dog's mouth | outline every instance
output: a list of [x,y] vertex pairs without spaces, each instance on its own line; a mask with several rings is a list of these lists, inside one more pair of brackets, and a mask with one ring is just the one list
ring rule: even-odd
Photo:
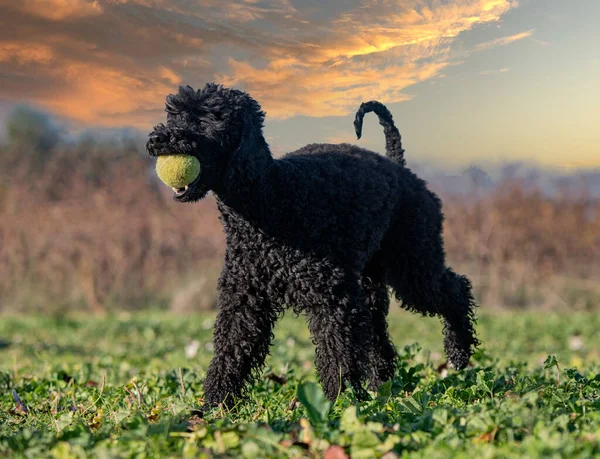
[[183,196],[189,189],[189,185],[187,185],[183,188],[172,188],[172,189],[174,192],[174,196],[177,197]]
[[174,200],[180,202],[192,202],[197,201],[201,199],[205,196],[208,191],[206,187],[202,185],[201,177],[202,175],[202,171],[198,176],[193,182],[186,186],[181,188],[172,188],[173,192],[174,192],[173,197]]

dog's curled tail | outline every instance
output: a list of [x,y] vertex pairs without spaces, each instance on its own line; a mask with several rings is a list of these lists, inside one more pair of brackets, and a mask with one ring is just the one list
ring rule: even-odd
[[393,121],[393,117],[385,105],[377,101],[373,100],[368,102],[362,103],[355,117],[354,123],[357,139],[361,139],[363,120],[366,113],[373,112],[378,115],[379,123],[383,126],[386,140],[386,153],[388,157],[402,165],[405,165],[404,152],[401,141],[401,136]]

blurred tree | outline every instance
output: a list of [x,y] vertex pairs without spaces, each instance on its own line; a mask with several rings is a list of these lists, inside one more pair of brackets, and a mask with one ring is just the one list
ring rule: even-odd
[[0,167],[6,171],[24,169],[29,173],[41,173],[53,149],[61,141],[61,130],[50,115],[27,106],[19,106],[12,112],[7,121],[6,127],[7,139],[7,146],[0,154]]
[[50,115],[26,106],[20,106],[15,109],[10,116],[7,122],[7,137],[9,144],[29,147],[44,152],[51,150],[60,140],[60,130]]

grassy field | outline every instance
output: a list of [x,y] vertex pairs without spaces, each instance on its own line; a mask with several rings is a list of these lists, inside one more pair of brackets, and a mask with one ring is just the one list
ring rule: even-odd
[[345,392],[332,407],[323,397],[314,374],[312,343],[302,319],[287,315],[277,327],[275,342],[263,376],[251,391],[250,398],[230,413],[217,409],[200,418],[195,410],[202,406],[202,383],[211,355],[212,316],[168,316],[162,313],[99,318],[68,316],[63,318],[3,317],[0,323],[0,455],[32,457],[323,457],[330,459],[386,457],[506,457],[520,455],[531,457],[588,457],[600,453],[600,316],[592,314],[563,315],[538,312],[483,314],[478,325],[484,345],[473,359],[473,367],[459,373],[445,370],[441,344],[441,326],[436,320],[398,311],[390,315],[391,333],[399,350],[399,365],[395,380],[381,388],[371,401],[355,405],[351,394]]

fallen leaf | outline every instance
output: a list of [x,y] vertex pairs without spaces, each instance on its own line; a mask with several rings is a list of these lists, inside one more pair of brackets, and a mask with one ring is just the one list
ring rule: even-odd
[[15,410],[17,413],[26,414],[30,411],[29,410],[23,403],[17,393],[15,389],[14,388],[12,394],[16,405]]
[[328,448],[323,457],[323,459],[349,459],[349,457],[345,452],[344,448],[341,447],[336,445],[333,445]]

